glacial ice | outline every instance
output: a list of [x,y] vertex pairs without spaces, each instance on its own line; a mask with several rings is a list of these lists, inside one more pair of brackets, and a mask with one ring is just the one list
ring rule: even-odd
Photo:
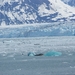
[[60,52],[56,51],[52,50],[52,51],[47,52],[43,55],[46,56],[61,56],[63,54]]
[[61,56],[62,54],[62,53],[57,51],[51,50],[53,51],[49,51],[43,54],[44,53],[35,54],[34,52],[30,52],[29,51],[28,56]]

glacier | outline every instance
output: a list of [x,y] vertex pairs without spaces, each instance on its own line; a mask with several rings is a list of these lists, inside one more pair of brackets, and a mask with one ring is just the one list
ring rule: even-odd
[[9,26],[1,26],[0,29],[0,38],[13,38],[28,37],[39,37],[54,36],[75,36],[75,22],[60,22],[62,23],[58,22],[54,22],[56,23],[41,23],[37,24],[39,23],[32,24],[18,25],[18,28],[17,25],[11,26],[13,25]]

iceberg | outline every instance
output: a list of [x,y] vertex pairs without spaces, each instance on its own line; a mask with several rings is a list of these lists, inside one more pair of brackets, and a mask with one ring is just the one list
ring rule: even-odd
[[63,54],[61,52],[55,51],[51,51],[47,52],[43,55],[46,56],[61,56]]
[[28,56],[35,56],[35,53],[34,52],[30,52],[29,51]]
[[61,56],[63,54],[61,52],[53,51],[49,51],[43,54],[44,53],[35,54],[34,52],[30,52],[29,51],[28,56]]

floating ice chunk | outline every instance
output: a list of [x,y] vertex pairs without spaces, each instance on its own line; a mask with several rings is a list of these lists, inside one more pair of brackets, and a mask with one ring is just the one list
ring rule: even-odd
[[29,51],[28,56],[35,56],[35,53],[34,52],[30,52]]
[[59,56],[63,54],[60,52],[54,51],[50,51],[43,54],[44,53],[35,54],[34,52],[30,52],[29,51],[28,56]]
[[59,56],[63,54],[60,52],[54,51],[50,51],[48,52],[47,52],[43,55],[46,56]]

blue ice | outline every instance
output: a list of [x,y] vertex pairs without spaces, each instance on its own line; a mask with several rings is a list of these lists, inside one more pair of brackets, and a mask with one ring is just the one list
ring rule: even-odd
[[61,56],[63,54],[61,52],[55,51],[51,51],[47,52],[43,55],[46,56]]
[[43,54],[44,53],[35,54],[34,52],[30,52],[29,51],[28,56],[61,56],[63,54],[61,52],[55,51],[49,51]]

